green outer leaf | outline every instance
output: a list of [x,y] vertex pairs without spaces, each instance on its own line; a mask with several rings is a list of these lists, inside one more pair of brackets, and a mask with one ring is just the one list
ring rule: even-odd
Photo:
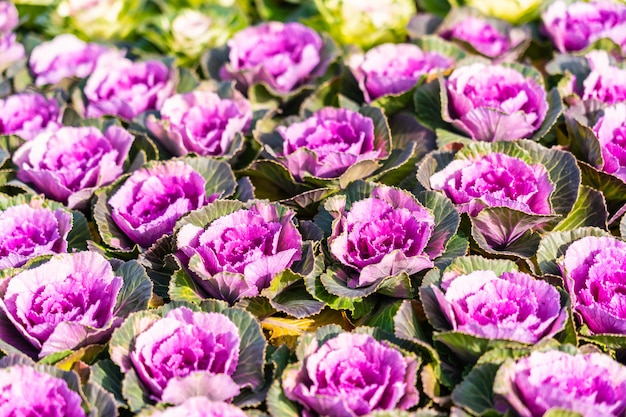
[[169,285],[168,294],[171,300],[198,304],[209,297],[200,286],[195,281],[190,275],[181,268],[172,275]]
[[449,347],[465,364],[475,363],[479,357],[489,350],[496,348],[505,348],[510,347],[514,348],[527,346],[521,343],[513,341],[483,338],[456,331],[443,332],[435,333],[433,337],[435,343],[441,343]]
[[11,156],[9,152],[4,149],[0,148],[0,166],[2,166],[9,160]]
[[[309,276],[318,277],[324,270],[324,258],[320,251],[320,242],[315,241],[305,240],[302,247],[302,259],[294,263],[290,269],[296,273],[305,276]],[[315,225],[311,223],[311,227],[315,228],[313,231],[317,233],[319,230]],[[302,223],[300,228],[302,231]]]
[[92,407],[92,412],[97,410],[97,417],[117,417],[118,415],[116,402],[113,395],[98,385],[91,383],[84,384],[84,392],[88,402]]
[[579,166],[582,178],[582,183],[603,193],[607,206],[610,215],[617,213],[626,202],[626,183],[618,178],[614,176],[597,170],[590,165],[582,161],[578,161]]
[[[446,0],[417,0],[417,4],[419,9],[420,10],[440,16],[446,16],[450,12],[451,6],[450,1]],[[452,3],[457,3],[453,0]]]
[[89,382],[98,384],[105,389],[105,390],[113,395],[118,407],[125,407],[126,403],[122,395],[122,385],[123,375],[117,365],[109,359],[101,359],[91,366],[91,369]]
[[74,352],[71,350],[63,350],[65,351],[56,352],[48,355],[43,358],[36,363],[47,365],[53,365],[57,363],[71,355]]
[[310,190],[310,187],[296,182],[293,176],[284,165],[272,160],[256,160],[251,166],[238,172],[238,174],[248,176],[255,188],[256,196],[261,199],[280,200],[288,199]]
[[[487,252],[494,253],[504,252],[525,258],[531,258],[537,249],[538,237],[533,239],[529,234],[533,228],[543,225],[553,220],[557,216],[541,215],[533,215],[506,207],[490,207],[482,210],[474,217],[470,217],[472,225],[472,235],[480,247]],[[532,238],[527,243],[524,238]]]
[[390,154],[392,147],[392,141],[390,128],[386,117],[382,110],[376,107],[364,106],[359,111],[360,114],[371,119],[374,125],[374,146],[377,150],[384,146],[387,153]]
[[224,216],[246,207],[245,203],[235,200],[217,200],[212,203],[193,211],[182,217],[177,222],[175,228],[175,233],[187,224],[205,228],[212,222],[217,219]]
[[445,252],[434,260],[435,267],[441,269],[445,269],[453,260],[468,254],[469,247],[469,243],[468,239],[456,234],[451,237],[446,246]]
[[453,132],[449,130],[438,128],[436,131],[436,141],[438,149],[444,149],[449,148],[449,145],[456,144],[460,144],[465,145],[470,144],[475,142],[475,140],[457,133]]
[[578,159],[587,163],[593,166],[603,166],[604,162],[600,143],[593,130],[576,119],[576,115],[572,110],[571,114],[566,113],[565,121],[570,142],[569,151],[573,153]]
[[374,301],[367,297],[363,298],[353,298],[343,297],[331,294],[323,285],[320,277],[315,278],[309,277],[305,277],[305,283],[307,290],[314,298],[327,304],[330,309],[337,310],[350,310],[354,315],[358,315],[359,312],[368,313],[374,305]]
[[448,164],[454,160],[455,153],[450,151],[434,151],[425,156],[418,166],[418,170],[416,176],[417,179],[424,188],[428,190],[432,190],[430,183],[430,177],[435,173],[445,168]]
[[584,417],[582,414],[569,410],[558,408],[552,408],[546,412],[543,416],[544,417]]
[[581,175],[576,163],[576,159],[568,152],[552,148],[548,149],[538,144],[524,140],[517,142],[521,147],[528,151],[531,160],[542,164],[547,170],[551,181],[555,188],[550,198],[553,211],[556,213],[564,216],[568,214],[572,208],[578,195],[578,190],[581,180]]
[[452,399],[455,404],[465,408],[475,414],[480,415],[489,410],[494,408],[493,395],[493,383],[500,364],[486,363],[474,367],[468,375],[464,379],[454,390],[452,394]]
[[548,233],[542,237],[537,253],[537,262],[542,273],[545,274],[561,275],[561,271],[556,262],[557,259],[563,256],[568,246],[574,241],[587,236],[610,236],[610,234],[604,230],[592,227],[578,228],[573,230],[552,232]]
[[604,197],[601,192],[586,186],[582,185],[579,189],[579,195],[571,211],[566,218],[561,221],[552,231],[572,230],[581,227],[598,227],[603,229],[607,229],[608,213]]
[[[263,372],[265,363],[265,354],[267,342],[263,334],[259,323],[254,316],[247,311],[235,308],[229,308],[220,312],[226,316],[239,328],[240,346],[239,362],[235,372],[232,376],[233,380],[239,385],[248,387],[254,392],[260,390],[264,382],[264,376]],[[234,399],[234,404],[240,406],[249,405],[245,402],[238,401],[239,396]]]
[[[133,367],[129,359],[130,347],[135,337],[162,317],[158,314],[164,310],[163,308],[156,310],[144,310],[132,313],[128,316],[121,326],[116,329],[113,333],[109,343],[109,351],[111,359],[119,366],[129,369]],[[177,303],[170,303],[167,306],[171,308]]]
[[107,202],[114,189],[112,184],[112,186],[99,189],[95,191],[95,203],[92,209],[94,218],[100,237],[104,243],[110,247],[128,252],[132,252],[136,250],[137,246],[120,230],[112,218],[110,209]]
[[87,220],[83,214],[77,211],[72,211],[72,228],[68,234],[67,241],[68,239],[68,251],[74,250],[87,250],[87,246],[86,242],[93,239]]
[[601,345],[605,348],[613,350],[623,350],[626,346],[626,335],[616,334],[597,334],[593,335],[589,335],[581,336],[580,339],[586,341]]
[[198,157],[194,158],[181,158],[185,163],[190,166],[204,178],[206,182],[205,188],[206,196],[208,197],[215,194],[219,194],[219,198],[225,198],[234,194],[237,185],[235,176],[228,163],[210,158]]
[[393,327],[395,336],[402,339],[411,340],[418,340],[424,342],[429,342],[425,332],[422,328],[416,309],[421,309],[421,306],[415,301],[407,300],[403,300],[397,309],[396,313],[393,317]]
[[378,170],[381,166],[381,163],[371,160],[363,160],[349,167],[339,178],[339,187],[344,189],[351,183],[355,181],[363,179],[368,177]]
[[433,80],[418,87],[415,92],[414,99],[414,104],[416,116],[419,122],[432,130],[441,129],[445,130],[450,129],[450,125],[444,121],[441,114],[442,106],[441,96],[442,94],[440,80]]
[[125,317],[132,312],[147,309],[152,293],[153,286],[151,281],[146,272],[145,268],[138,263],[135,259],[124,263],[114,272],[123,279],[123,284],[118,295],[114,315],[118,317]]
[[533,135],[531,139],[538,140],[544,137],[552,128],[556,123],[563,110],[563,106],[562,99],[557,89],[553,88],[547,93],[548,110],[541,125]]
[[131,369],[126,372],[122,385],[122,394],[126,400],[128,407],[132,412],[136,413],[149,404],[153,403],[150,399],[147,393],[147,389],[143,385],[134,369]]
[[329,293],[333,295],[345,298],[354,299],[362,298],[372,294],[380,287],[381,282],[365,287],[353,288],[349,288],[345,279],[347,279],[347,273],[337,266],[330,266],[320,277],[321,282]]
[[435,293],[435,289],[430,286],[423,286],[419,288],[420,299],[425,316],[432,327],[437,330],[443,330],[447,331],[452,329],[452,327],[448,320],[442,312],[441,307]]
[[390,333],[394,333],[394,318],[403,302],[403,300],[391,299],[387,299],[381,301],[372,312],[365,320],[358,324],[360,325],[375,327],[379,328]]
[[519,270],[517,265],[513,261],[505,259],[490,259],[479,256],[474,255],[470,256],[466,256],[455,259],[450,265],[450,266],[443,271],[446,273],[453,272],[459,275],[466,275],[475,271],[486,270],[492,271],[498,276],[505,272],[516,272]]
[[[300,417],[300,412],[296,404],[287,399],[281,386],[281,382],[278,378],[272,384],[268,392],[266,400],[267,407],[269,412],[272,417]],[[287,367],[289,369],[298,369],[297,365],[293,364]]]
[[271,304],[276,310],[284,312],[299,319],[320,313],[326,304],[314,299],[307,291],[304,282],[304,276],[295,273],[287,269],[272,279],[269,287],[263,290],[261,294],[269,299]]
[[10,154],[13,154],[19,147],[25,143],[25,140],[15,135],[0,135],[0,149],[1,149]]
[[437,192],[431,191],[424,191],[417,196],[420,203],[431,211],[434,217],[435,223],[432,235],[424,251],[432,258],[436,257],[442,254],[449,240],[456,232],[460,223],[460,217],[458,212],[449,199]]
[[445,40],[439,36],[435,35],[426,35],[413,40],[413,43],[420,47],[423,51],[430,52],[436,52],[445,56],[452,58],[455,62],[464,59],[467,55],[467,53],[457,46],[455,43]]

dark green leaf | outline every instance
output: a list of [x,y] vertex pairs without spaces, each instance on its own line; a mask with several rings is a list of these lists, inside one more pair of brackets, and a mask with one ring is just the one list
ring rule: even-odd
[[560,232],[552,232],[547,234],[542,237],[537,253],[537,260],[539,267],[543,274],[561,275],[561,271],[556,261],[559,257],[563,256],[568,246],[574,241],[587,236],[609,236],[609,233],[601,229],[590,227],[586,227],[573,230]]
[[114,272],[119,276],[123,278],[123,284],[118,295],[114,314],[119,317],[125,317],[132,312],[146,309],[152,295],[152,284],[144,268],[135,260],[125,262]]
[[455,404],[463,407],[478,415],[481,415],[490,409],[494,409],[493,394],[493,384],[499,365],[492,363],[487,363],[482,365],[476,366],[454,390],[452,394],[452,398]]
[[601,192],[583,185],[579,189],[579,195],[571,211],[566,218],[557,224],[552,231],[562,231],[571,230],[582,227],[598,227],[602,229],[607,229],[608,214],[605,201]]

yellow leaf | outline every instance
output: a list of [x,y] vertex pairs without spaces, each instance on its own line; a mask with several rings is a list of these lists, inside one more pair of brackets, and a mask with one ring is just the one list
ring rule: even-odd
[[262,327],[268,335],[270,343],[276,346],[286,344],[290,349],[294,349],[298,337],[307,332],[311,332],[322,326],[330,324],[336,324],[348,331],[353,327],[342,312],[328,309],[326,309],[316,315],[308,318],[301,319],[297,319],[289,317],[267,317],[261,321]]

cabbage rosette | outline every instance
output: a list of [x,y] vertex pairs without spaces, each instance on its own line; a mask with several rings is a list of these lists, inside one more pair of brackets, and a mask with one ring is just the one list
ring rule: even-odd
[[71,211],[58,202],[46,200],[40,196],[25,194],[14,196],[0,194],[0,268],[5,269],[22,267],[29,262],[40,257],[70,251],[87,249],[86,240],[92,238],[85,215],[77,211]]
[[458,44],[465,50],[471,53],[481,55],[492,60],[497,63],[513,61],[524,53],[530,43],[531,38],[530,30],[524,26],[514,26],[503,20],[488,17],[475,9],[467,7],[458,7],[451,10],[438,28],[436,32],[440,37]]
[[56,255],[46,262],[18,272],[5,280],[0,291],[0,349],[6,353],[23,353],[33,358],[40,359],[54,353],[53,361],[61,359],[78,349],[107,342],[112,332],[130,312],[146,309],[152,293],[152,284],[143,268],[134,260],[123,263],[114,270],[111,264],[101,255],[95,252],[85,251],[69,254]]
[[314,30],[298,22],[286,22],[270,21],[242,29],[229,39],[225,48],[217,48],[209,51],[202,63],[206,74],[215,80],[228,81],[235,81],[238,89],[254,102],[253,98],[270,97],[277,101],[287,102],[294,98],[308,94],[326,79],[332,77],[331,64],[336,60],[340,53],[334,42],[327,36],[322,36]]
[[117,417],[117,406],[112,396],[96,383],[90,382],[83,384],[78,374],[72,371],[65,371],[49,365],[37,364],[27,357],[19,354],[13,354],[0,359],[0,413],[5,416],[32,415],[44,415],[48,417],[87,417],[96,415],[103,417]]
[[541,231],[550,230],[559,224],[559,218],[564,225],[578,218],[579,212],[573,212],[572,217],[568,217],[578,197],[580,185],[580,172],[572,154],[556,149],[549,149],[527,140],[511,142],[485,143],[469,143],[457,152],[434,151],[419,164],[417,179],[427,190],[437,190],[449,198],[455,205],[458,211],[467,215],[472,223],[471,234],[480,248],[490,253],[513,255],[528,258],[533,256],[538,249]]
[[543,77],[536,69],[515,63],[493,64],[486,60],[475,58],[467,58],[456,65],[454,70],[445,80],[441,75],[438,81],[433,81],[423,85],[416,90],[414,98],[417,117],[422,124],[438,131],[438,143],[442,145],[453,142],[483,141],[487,142],[510,141],[521,139],[531,139],[538,140],[546,135],[556,122],[562,111],[561,97],[556,88],[547,92]]
[[294,212],[281,205],[260,200],[253,200],[247,203],[235,201],[217,200],[207,206],[184,217],[177,223],[175,235],[175,255],[182,268],[175,273],[171,282],[169,294],[172,299],[198,302],[207,298],[215,298],[234,303],[241,299],[259,296],[266,297],[275,309],[300,318],[319,313],[324,304],[314,299],[305,291],[304,277],[313,278],[321,273],[323,262],[319,255],[318,242],[304,239],[294,220]]
[[171,302],[157,309],[131,314],[120,328],[114,332],[109,347],[111,360],[119,366],[124,376],[122,393],[130,410],[134,412],[158,403],[181,404],[193,397],[205,397],[212,401],[232,401],[236,406],[255,405],[263,398],[260,391],[265,383],[263,371],[266,343],[259,324],[251,314],[241,309],[227,307],[225,303],[206,300],[198,305],[180,302]]
[[287,366],[278,380],[273,383],[267,398],[268,410],[273,417],[283,416],[287,409],[291,415],[355,417],[378,412],[399,412],[415,408],[422,397],[417,388],[418,373],[422,362],[420,354],[411,350],[411,345],[377,329],[366,327],[358,327],[350,333],[343,331],[338,325],[321,327],[314,333],[308,333],[300,337],[296,353],[298,362]]
[[363,95],[365,102],[369,105],[383,108],[387,117],[410,106],[415,88],[431,77],[436,77],[439,72],[445,73],[450,70],[455,63],[466,56],[462,50],[453,44],[434,36],[425,36],[414,40],[410,43],[385,43],[377,46],[365,52],[352,54],[348,60],[348,64],[354,76]]
[[622,307],[624,303],[623,289],[626,284],[623,278],[626,262],[626,244],[623,240],[610,236],[599,236],[587,235],[567,243],[562,256],[555,260],[561,271],[566,289],[569,293],[572,300],[572,309],[582,325],[580,333],[584,338],[593,340],[612,348],[621,349],[626,338],[626,315]]
[[112,123],[99,128],[92,126],[65,126],[51,132],[43,132],[23,145],[14,153],[13,160],[18,167],[17,178],[24,182],[31,184],[39,191],[44,193],[47,197],[66,204],[70,208],[84,208],[97,188],[110,184],[124,173],[124,165],[128,158],[129,151],[135,139],[133,135],[125,129]]
[[504,347],[521,347],[534,345],[554,336],[565,328],[568,317],[567,295],[547,282],[520,271],[514,262],[502,259],[488,259],[477,256],[457,257],[443,271],[433,270],[427,274],[420,290],[420,296],[428,320],[436,331],[433,337],[435,341],[445,344],[465,363],[472,363],[488,350]]
[[176,222],[184,215],[220,197],[228,197],[234,193],[236,185],[234,175],[227,163],[206,158],[182,158],[165,161],[151,161],[141,168],[121,178],[111,185],[97,190],[94,217],[100,235],[106,246],[117,251],[128,252],[137,251],[141,248],[149,248],[161,238],[172,234]]
[[[264,153],[267,159],[260,159],[243,171],[257,187],[259,198],[289,200],[303,207],[314,202],[319,202],[338,188],[343,189],[354,181],[367,178],[376,181],[410,172],[413,167],[411,163],[417,144],[412,142],[403,148],[394,148],[390,127],[382,109],[368,106],[353,110],[347,108],[321,107],[312,106],[316,111],[304,110],[304,116],[287,119],[271,130],[266,127],[256,128],[255,138],[264,145]],[[279,186],[274,189],[263,186],[269,179]]]
[[527,417],[552,414],[584,416],[613,416],[622,415],[626,409],[626,402],[624,398],[626,387],[626,368],[608,355],[595,351],[579,352],[567,345],[557,349],[533,352],[528,356],[515,360],[508,358],[496,373],[493,388],[496,408],[503,413],[511,412],[520,416]]
[[[414,291],[410,277],[433,266],[435,261],[444,254],[447,245],[456,232],[460,218],[448,200],[436,193],[426,192],[416,197],[407,191],[387,186],[359,181],[351,184],[344,192],[328,198],[314,221],[324,232],[327,244],[327,270],[318,278],[309,280],[307,286],[312,295],[334,308],[348,308],[355,313],[358,306],[363,306],[373,301],[370,295],[376,293],[397,298],[410,298]],[[461,244],[461,250],[467,248]]]

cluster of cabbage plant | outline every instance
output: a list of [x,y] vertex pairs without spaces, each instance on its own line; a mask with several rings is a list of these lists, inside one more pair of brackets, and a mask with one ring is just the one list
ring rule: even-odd
[[254,417],[624,416],[626,407],[626,5],[616,0],[571,1],[257,0],[20,0],[0,2],[0,416],[99,417],[247,416]]

